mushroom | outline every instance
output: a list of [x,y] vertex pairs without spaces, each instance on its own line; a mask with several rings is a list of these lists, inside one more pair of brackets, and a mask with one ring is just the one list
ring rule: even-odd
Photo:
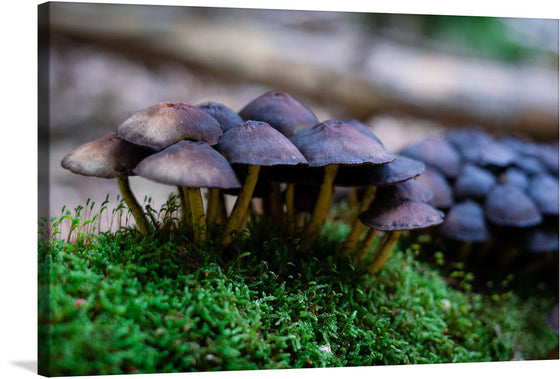
[[[406,181],[419,175],[425,170],[425,166],[422,162],[400,155],[395,155],[395,160],[385,164],[373,166],[369,165],[353,166],[341,166],[338,170],[334,185],[345,186],[366,186],[359,210],[360,213],[368,209],[375,195],[375,190],[377,186],[384,185],[390,185]],[[342,250],[348,255],[357,245],[361,235],[367,227],[356,217],[352,224],[351,230],[343,244]]]
[[61,162],[62,167],[69,170],[74,173],[89,176],[105,178],[117,178],[117,180],[121,194],[132,214],[141,233],[146,234],[149,228],[149,223],[140,205],[131,190],[128,177],[134,174],[132,170],[140,161],[154,152],[152,149],[134,144],[126,141],[121,138],[114,133],[108,133],[103,136],[79,146],[66,155]]
[[302,130],[292,136],[291,140],[306,158],[310,167],[324,167],[324,173],[320,191],[312,216],[304,231],[305,241],[303,248],[311,247],[321,233],[328,211],[333,189],[333,185],[339,165],[360,165],[364,164],[379,165],[391,162],[396,158],[386,151],[384,147],[373,139],[369,138],[364,138],[362,134],[353,127],[337,120],[328,120],[307,129]]
[[506,170],[498,177],[498,181],[505,184],[509,183],[517,186],[520,190],[525,191],[529,186],[529,178],[527,174],[522,170],[513,166],[506,168]]
[[[187,140],[202,141],[212,145],[216,144],[223,132],[220,125],[216,119],[197,107],[180,102],[163,102],[145,108],[134,113],[116,127],[115,132],[122,138],[137,145],[146,146],[159,151],[181,140]],[[182,188],[177,187],[182,208],[183,220],[187,222],[189,210],[188,206],[190,202],[184,198],[185,193]]]
[[287,137],[291,137],[293,134],[302,129],[311,127],[319,123],[318,119],[312,111],[290,95],[286,93],[274,91],[270,91],[256,98],[246,105],[238,114],[245,120],[264,121]]
[[[320,122],[314,113],[300,102],[287,93],[275,91],[270,91],[253,100],[244,107],[239,113],[244,120],[264,121],[287,137],[289,138],[299,130],[312,127]],[[281,196],[279,186],[276,182],[272,187],[271,195],[264,198],[265,212],[278,218],[279,208],[281,205]],[[293,205],[294,183],[289,181],[286,191],[286,208],[287,218],[290,219],[293,212]]]
[[206,242],[206,225],[202,198],[200,188],[237,188],[242,187],[233,170],[225,158],[209,145],[203,142],[182,140],[155,154],[151,155],[140,162],[134,170],[136,174],[159,183],[175,185],[183,189],[185,199],[188,199],[192,215],[191,219],[194,243]]
[[459,256],[462,261],[466,260],[473,243],[477,243],[487,241],[489,237],[488,228],[484,216],[484,210],[479,204],[471,200],[466,200],[452,206],[447,213],[444,221],[439,227],[439,232],[443,235],[451,239],[463,242],[459,252]]
[[470,163],[466,163],[462,168],[455,180],[454,189],[455,197],[459,199],[472,198],[484,198],[488,192],[496,183],[496,178],[491,172],[487,170]]
[[121,138],[138,145],[147,146],[158,151],[181,140],[203,141],[211,145],[216,144],[223,132],[218,121],[199,108],[180,102],[163,102],[143,109],[134,113],[116,127],[115,131]]
[[447,209],[453,205],[453,192],[451,187],[443,175],[434,169],[427,168],[424,172],[417,176],[416,180],[426,186],[433,193],[433,197],[428,203],[438,209]]
[[429,167],[435,168],[443,173],[447,178],[455,178],[459,172],[460,168],[460,156],[453,146],[442,137],[428,137],[420,141],[407,146],[400,150],[400,154],[423,162]]
[[[223,104],[215,102],[209,101],[196,105],[196,106],[218,121],[223,132],[224,132],[241,123],[243,120],[235,111]],[[225,204],[224,194],[219,188],[209,188],[207,194],[208,198],[207,207],[207,222],[212,223],[217,223],[225,220],[226,211]]]
[[527,191],[529,196],[535,203],[542,214],[547,215],[558,216],[559,212],[559,190],[558,177],[555,178],[548,174],[543,173],[535,176],[531,179]]
[[227,244],[231,241],[232,233],[239,231],[248,208],[259,174],[260,166],[289,165],[299,165],[307,163],[306,159],[290,141],[285,136],[265,122],[259,121],[245,121],[224,133],[216,147],[232,165],[247,165],[248,173],[221,237],[221,244]]
[[492,222],[498,225],[510,226],[520,228],[538,225],[542,220],[542,216],[531,199],[515,186],[511,184],[499,184],[494,186],[487,196],[484,205],[486,217]]
[[359,215],[360,220],[366,225],[375,230],[384,231],[388,232],[375,250],[372,262],[367,266],[367,270],[374,274],[380,271],[384,265],[397,242],[402,231],[407,230],[421,229],[440,224],[443,222],[444,213],[423,202],[408,199],[400,197],[393,186],[387,186],[379,189],[376,197],[369,209]]

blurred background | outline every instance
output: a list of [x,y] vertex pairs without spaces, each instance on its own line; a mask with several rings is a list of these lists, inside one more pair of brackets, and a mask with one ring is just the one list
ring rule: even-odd
[[[222,103],[237,111],[254,98],[270,90],[288,92],[314,111],[320,120],[355,118],[367,123],[389,149],[395,151],[430,134],[441,134],[451,128],[475,125],[497,135],[511,134],[538,141],[556,141],[558,137],[558,19],[539,19],[305,11],[72,3],[48,3],[47,7],[48,21],[48,49],[43,68],[48,75],[48,116],[40,127],[40,146],[48,147],[47,162],[40,162],[40,176],[47,186],[39,189],[48,194],[48,215],[58,217],[64,204],[70,209],[91,199],[101,204],[108,193],[113,204],[119,191],[116,181],[75,175],[59,166],[63,156],[77,146],[111,131],[133,112],[162,101],[182,101],[194,105],[210,100]],[[174,189],[134,177],[130,185],[140,201],[146,196],[152,197],[155,207],[159,207]]]

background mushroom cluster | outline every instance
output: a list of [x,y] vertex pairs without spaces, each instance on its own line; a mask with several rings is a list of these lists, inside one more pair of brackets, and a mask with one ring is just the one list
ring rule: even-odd
[[[246,232],[248,223],[260,214],[276,222],[279,232],[299,238],[302,254],[311,250],[322,232],[329,211],[334,187],[364,188],[363,195],[351,208],[352,228],[340,249],[341,253],[365,262],[367,270],[374,273],[380,270],[393,249],[401,231],[426,228],[443,223],[444,214],[428,203],[434,196],[429,188],[411,179],[424,172],[425,166],[421,161],[388,151],[376,135],[365,125],[354,119],[319,121],[313,112],[287,93],[271,91],[259,96],[237,112],[223,104],[208,102],[194,106],[180,102],[163,102],[137,111],[106,135],[78,147],[66,155],[62,161],[63,167],[77,174],[116,179],[140,233],[147,234],[156,227],[149,220],[130,189],[127,177],[134,175],[175,187],[180,204],[181,216],[177,223],[195,244],[214,243],[229,245]],[[226,208],[225,194],[237,196],[232,209]],[[373,251],[378,231],[383,236]]]
[[476,127],[466,127],[449,131],[443,136],[426,138],[402,149],[400,154],[425,162],[426,170],[416,179],[432,190],[434,197],[428,202],[433,206],[446,212],[446,221],[436,230],[448,239],[458,241],[456,250],[460,259],[476,264],[493,264],[506,267],[531,265],[557,267],[558,257],[559,171],[558,143],[546,143],[532,142],[512,136],[494,136]]

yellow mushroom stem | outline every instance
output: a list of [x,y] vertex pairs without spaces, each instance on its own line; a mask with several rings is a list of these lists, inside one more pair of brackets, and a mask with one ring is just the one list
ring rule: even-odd
[[201,191],[199,188],[192,188],[186,187],[187,198],[188,198],[190,205],[192,217],[193,235],[193,241],[197,244],[201,243],[206,242],[207,238],[206,221]]
[[258,179],[258,175],[261,167],[257,165],[250,165],[248,168],[248,174],[238,196],[227,222],[221,237],[221,244],[229,244],[232,238],[232,234],[239,231],[241,227],[246,214],[248,210],[252,195]]
[[326,165],[323,180],[311,219],[305,229],[304,234],[304,239],[302,246],[305,250],[311,247],[316,241],[320,235],[327,217],[332,196],[333,190],[333,183],[338,169],[338,165]]
[[376,274],[382,269],[394,248],[400,236],[401,232],[399,229],[395,231],[391,231],[386,241],[380,244],[376,249],[373,260],[367,267],[368,271],[373,274]]
[[295,220],[294,207],[295,183],[287,183],[285,195],[286,215],[285,223],[286,221],[287,230],[289,234],[293,234],[295,230]]
[[137,226],[139,230],[142,234],[147,234],[149,227],[149,223],[147,218],[140,205],[131,190],[129,181],[128,176],[120,176],[117,178],[120,191],[123,198],[131,212],[136,222]]
[[183,226],[186,232],[189,239],[193,238],[192,211],[191,210],[190,201],[188,197],[188,188],[183,186],[178,185],[177,188],[180,201],[181,205],[181,218]]
[[215,224],[219,222],[220,215],[221,211],[221,206],[220,202],[221,192],[219,188],[209,188],[207,192],[207,203],[206,220],[207,224]]
[[378,230],[370,228],[367,233],[363,240],[360,248],[358,252],[357,253],[357,259],[360,260],[364,259],[367,254],[371,249],[373,245],[378,234]]
[[358,215],[363,212],[367,210],[370,206],[375,196],[376,190],[376,186],[367,186],[365,190],[364,194],[357,213],[354,216],[354,217],[350,232],[344,241],[342,249],[345,254],[350,254],[356,247],[359,241],[361,236],[367,227],[360,221]]

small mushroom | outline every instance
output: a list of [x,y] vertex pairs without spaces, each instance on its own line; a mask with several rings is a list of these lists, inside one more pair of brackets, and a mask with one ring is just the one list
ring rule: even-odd
[[515,186],[511,184],[499,184],[494,186],[487,196],[484,205],[486,217],[494,224],[521,228],[538,225],[542,220],[542,216],[531,199]]
[[[360,207],[359,212],[362,212],[368,209],[375,195],[375,190],[377,186],[384,185],[390,185],[398,183],[405,183],[411,179],[419,175],[425,170],[425,166],[422,162],[400,155],[395,155],[395,160],[386,164],[378,165],[343,166],[339,167],[335,181],[335,185],[344,186],[366,186]],[[361,235],[365,229],[364,224],[356,217],[352,223],[351,229],[343,244],[342,250],[347,254],[354,250],[358,243]]]
[[246,121],[226,131],[216,147],[232,165],[248,165],[248,174],[231,213],[221,237],[221,243],[226,244],[230,242],[233,233],[238,231],[247,212],[251,197],[258,179],[261,166],[288,165],[301,165],[307,162],[305,158],[291,142],[285,136],[265,122],[259,121]]
[[450,185],[442,174],[435,170],[427,168],[424,172],[417,176],[416,180],[427,187],[433,193],[433,197],[428,203],[438,209],[447,209],[451,207],[453,203],[453,192]]
[[529,186],[529,177],[525,172],[518,168],[511,166],[506,169],[498,178],[498,182],[505,184],[512,184],[518,187],[520,190],[525,191]]
[[447,178],[455,178],[459,172],[460,168],[460,156],[453,146],[442,137],[428,137],[420,141],[407,146],[400,150],[400,154],[423,162],[429,167],[435,168],[443,173]]
[[217,120],[223,132],[225,132],[235,126],[244,121],[235,111],[223,104],[215,102],[209,101],[196,105],[196,107],[202,110],[206,113],[212,117]]
[[203,142],[182,140],[155,154],[151,155],[140,162],[134,170],[136,174],[159,183],[175,185],[183,190],[184,198],[189,200],[192,215],[191,220],[194,243],[206,242],[206,225],[203,205],[200,188],[239,188],[241,185],[227,160],[209,145]]
[[216,144],[223,132],[218,121],[199,108],[180,102],[163,102],[143,109],[134,113],[114,129],[116,133],[122,138],[137,145],[146,146],[158,151],[181,140],[203,141],[211,145]]
[[466,163],[462,168],[454,183],[454,193],[457,199],[476,198],[474,199],[484,198],[489,191],[496,183],[496,178],[491,172],[487,170],[470,163]]
[[559,186],[558,179],[548,174],[540,174],[533,177],[530,181],[527,191],[530,197],[535,203],[542,214],[547,215],[558,216],[559,212]]
[[306,158],[310,167],[324,167],[324,173],[320,191],[312,216],[304,231],[305,239],[304,248],[310,247],[320,234],[327,216],[333,189],[333,185],[339,165],[359,165],[364,164],[379,165],[391,162],[396,158],[381,145],[372,138],[364,138],[362,134],[353,127],[337,120],[329,120],[307,129],[302,130],[292,136],[291,140]]
[[288,138],[298,131],[305,128],[309,128],[319,123],[318,119],[312,111],[290,95],[286,93],[274,91],[270,91],[256,98],[246,105],[238,114],[245,120],[263,121],[279,131]]
[[375,199],[368,210],[360,214],[359,218],[366,225],[375,230],[385,231],[389,232],[378,246],[374,254],[373,260],[367,267],[368,271],[375,274],[381,270],[398,240],[400,235],[403,230],[409,230],[420,229],[441,224],[444,218],[444,213],[423,202],[398,197],[394,189],[389,186],[380,188],[379,192]]
[[152,149],[141,146],[125,141],[114,133],[108,133],[101,137],[86,143],[74,149],[64,157],[61,163],[62,167],[69,170],[74,173],[89,176],[105,178],[117,178],[118,183],[121,194],[132,214],[140,231],[144,234],[148,231],[149,225],[148,221],[140,205],[131,190],[128,177],[134,174],[132,170],[140,161],[154,152]]

